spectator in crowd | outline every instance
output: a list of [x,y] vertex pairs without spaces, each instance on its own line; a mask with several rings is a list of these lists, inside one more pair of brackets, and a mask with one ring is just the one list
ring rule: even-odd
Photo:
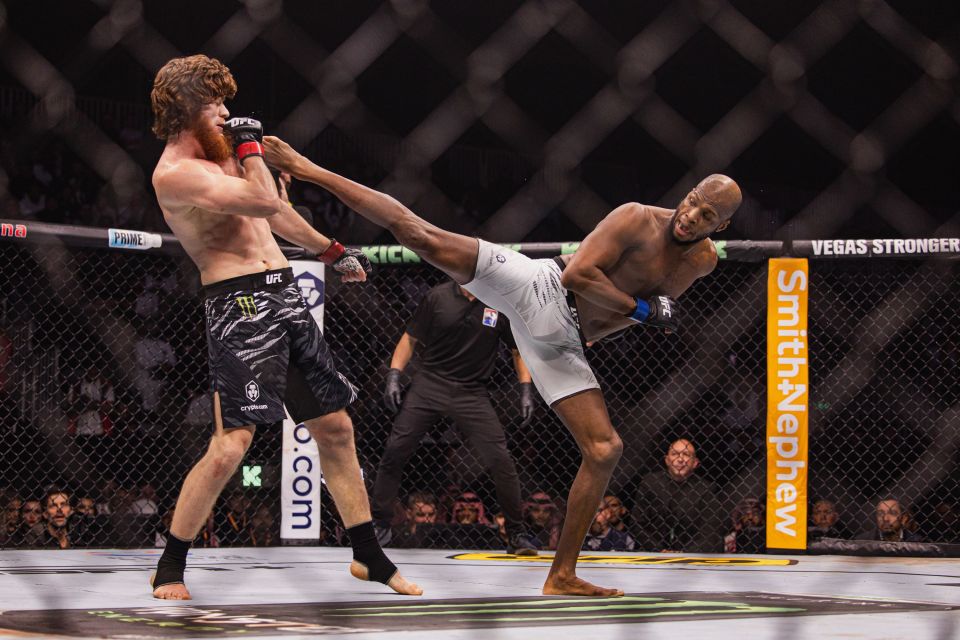
[[86,546],[83,525],[73,518],[72,496],[67,490],[52,488],[46,494],[43,502],[44,506],[44,529],[37,546],[44,548],[51,548],[66,549],[78,546]]
[[492,526],[487,518],[485,513],[485,509],[482,501],[477,494],[471,491],[465,491],[458,498],[453,507],[451,522],[453,524],[469,525],[478,524],[486,526]]
[[82,496],[77,502],[76,512],[78,516],[90,517],[90,518],[98,516],[97,515],[96,503],[94,498],[87,496]]
[[467,490],[461,493],[452,504],[449,522],[450,526],[438,528],[425,545],[432,548],[490,548],[500,539],[493,528],[493,524],[487,517],[485,508],[480,498],[475,492]]
[[31,527],[42,524],[43,516],[43,506],[39,500],[29,499],[24,501],[21,510],[21,526]]
[[117,486],[110,497],[108,510],[111,515],[127,516],[133,514],[132,505],[134,497],[130,490],[122,486]]
[[819,499],[814,502],[810,512],[810,525],[808,529],[808,541],[811,542],[826,538],[849,539],[850,535],[843,523],[839,522],[839,514],[833,501],[825,499]]
[[757,499],[750,496],[741,500],[734,509],[731,517],[733,530],[723,538],[725,553],[747,553],[754,554],[766,552],[766,535],[763,503]]
[[603,507],[607,509],[607,520],[611,527],[623,533],[627,533],[629,528],[626,522],[628,515],[627,510],[618,496],[613,493],[608,491],[604,496],[603,501]]
[[67,395],[68,417],[68,434],[80,436],[96,436],[109,435],[112,429],[110,410],[115,400],[113,385],[101,373],[97,367],[90,366],[80,381],[70,387]]
[[611,522],[612,510],[602,502],[587,533],[582,550],[597,551],[634,551],[636,546],[635,541],[630,534],[613,527]]
[[453,505],[457,501],[458,497],[462,494],[463,490],[460,484],[456,482],[448,482],[439,498],[438,505],[438,509],[437,522],[449,522],[452,518]]
[[156,500],[156,492],[152,483],[148,482],[142,485],[139,490],[139,495],[131,504],[131,511],[134,515],[141,516],[148,516],[157,514],[158,510]]
[[632,510],[633,534],[639,550],[666,552],[721,552],[722,528],[720,518],[720,504],[708,482],[694,474],[700,463],[693,443],[689,439],[681,438],[671,443],[664,458],[665,469],[645,474],[640,483]]
[[0,538],[5,539],[10,539],[18,529],[20,524],[20,515],[23,504],[22,499],[16,496],[9,496],[6,503],[3,514],[2,530],[0,530]]
[[497,528],[497,532],[501,542],[505,545],[508,543],[509,537],[507,533],[505,524],[506,522],[504,514],[501,511],[494,515],[494,523]]
[[220,546],[246,546],[250,545],[249,524],[249,516],[250,500],[242,490],[237,489],[230,493],[226,501],[226,507],[216,522],[216,531]]
[[103,483],[100,490],[100,498],[96,505],[96,511],[98,515],[111,515],[111,502],[118,487],[116,480],[112,478],[107,478]]
[[251,545],[261,547],[270,546],[274,546],[278,544],[277,535],[275,528],[275,519],[271,510],[265,503],[257,508],[250,520],[249,537]]
[[134,353],[137,365],[134,377],[134,385],[139,393],[143,412],[142,432],[146,435],[154,435],[161,427],[162,422],[155,413],[163,406],[164,397],[168,386],[168,377],[177,363],[176,353],[170,343],[161,337],[156,320],[146,319],[141,322],[139,336],[134,345]]
[[937,503],[934,508],[929,531],[931,541],[954,544],[960,542],[960,515],[955,504],[945,500]]
[[45,525],[43,518],[43,506],[39,500],[28,499],[24,501],[21,510],[21,523],[12,537],[13,546],[28,548],[40,546],[43,537]]
[[425,538],[425,530],[438,522],[438,508],[437,501],[433,494],[425,492],[414,492],[408,496],[405,510],[406,514],[405,522],[400,528],[396,529],[392,546],[403,548],[412,548],[421,547]]
[[923,536],[909,530],[906,526],[908,519],[907,511],[898,499],[888,497],[879,501],[876,506],[875,517],[875,527],[864,530],[857,539],[891,542],[924,542]]
[[95,498],[88,496],[82,496],[76,503],[76,507],[74,511],[74,519],[77,523],[82,524],[85,539],[90,545],[105,546],[114,543],[111,526],[111,517],[98,514]]
[[562,521],[562,512],[549,494],[543,491],[537,491],[530,495],[525,506],[525,519],[530,534],[541,549],[555,550],[558,544]]
[[[446,282],[430,290],[421,303],[395,348],[386,382],[385,403],[393,413],[399,410],[378,469],[371,501],[374,521],[382,541],[386,542],[391,510],[405,465],[428,431],[442,415],[454,420],[494,480],[498,502],[506,515],[510,541],[506,552],[536,555],[536,548],[524,529],[519,479],[514,462],[508,450],[503,427],[492,406],[486,385],[494,369],[500,340],[510,345],[521,390],[521,412],[525,422],[531,419],[534,407],[531,378],[516,349],[506,317],[487,307],[455,282]],[[411,359],[417,345],[421,346],[420,366],[404,399],[401,392],[400,375]]]

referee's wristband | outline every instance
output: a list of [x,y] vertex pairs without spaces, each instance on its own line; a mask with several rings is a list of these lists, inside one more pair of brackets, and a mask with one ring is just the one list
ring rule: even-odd
[[644,299],[636,298],[636,308],[629,314],[626,315],[637,322],[644,322],[649,317],[650,311],[649,304]]

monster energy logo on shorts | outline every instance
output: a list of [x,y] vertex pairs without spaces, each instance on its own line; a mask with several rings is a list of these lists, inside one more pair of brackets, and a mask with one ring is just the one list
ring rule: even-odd
[[250,295],[236,297],[236,301],[244,317],[252,318],[256,316],[257,310],[254,297]]

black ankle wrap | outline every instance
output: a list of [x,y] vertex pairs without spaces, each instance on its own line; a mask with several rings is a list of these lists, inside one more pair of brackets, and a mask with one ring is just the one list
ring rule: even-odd
[[158,587],[170,584],[183,584],[184,576],[187,554],[193,540],[182,540],[169,533],[165,548],[158,562],[152,586],[155,590]]
[[353,559],[367,567],[369,574],[369,580],[379,582],[386,585],[397,571],[397,567],[387,558],[377,540],[372,521],[353,526],[347,529],[353,550]]

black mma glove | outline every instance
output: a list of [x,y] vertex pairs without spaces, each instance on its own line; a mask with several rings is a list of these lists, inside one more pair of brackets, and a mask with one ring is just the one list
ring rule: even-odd
[[533,393],[533,384],[529,382],[525,383],[520,383],[521,393],[521,414],[523,421],[520,426],[526,427],[532,421],[534,410],[536,405]]
[[225,122],[223,128],[232,139],[235,154],[241,163],[245,158],[253,156],[264,156],[262,145],[263,129],[260,121],[247,117],[235,117]]
[[384,403],[388,410],[393,414],[397,413],[402,402],[402,392],[400,382],[400,369],[392,368],[387,372],[384,394]]
[[626,316],[638,322],[665,329],[670,332],[678,330],[679,326],[678,306],[676,300],[664,295],[658,295],[646,300],[636,298],[636,308]]
[[354,273],[363,271],[369,274],[372,270],[372,266],[368,258],[359,250],[351,248],[347,248],[335,240],[331,238],[331,245],[317,258],[322,262],[342,274]]

